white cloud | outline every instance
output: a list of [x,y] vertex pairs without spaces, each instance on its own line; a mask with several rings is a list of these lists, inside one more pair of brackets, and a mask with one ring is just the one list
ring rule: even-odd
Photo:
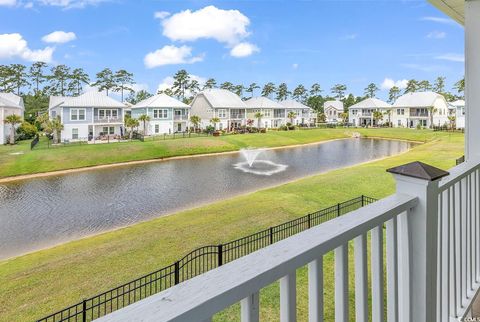
[[257,46],[247,42],[243,42],[236,45],[231,49],[230,54],[231,56],[239,58],[242,57],[246,57],[251,55],[254,53],[259,51],[259,49]]
[[162,21],[163,31],[163,35],[174,41],[194,41],[200,39],[214,39],[220,42],[233,46],[251,34],[246,30],[251,21],[238,10],[225,10],[219,9],[211,5],[196,11],[186,10],[175,14]]
[[399,88],[399,89],[403,89],[407,87],[408,80],[405,79],[396,81],[390,78],[385,78],[381,85],[381,89],[385,90],[389,90],[393,87],[395,86]]
[[419,20],[425,21],[429,21],[444,24],[452,25],[456,25],[457,23],[453,20],[449,18],[436,17],[432,16],[425,16],[427,17],[423,17]]
[[27,61],[42,61],[48,63],[52,62],[52,56],[55,49],[51,47],[47,47],[43,49],[33,50],[28,47],[27,41],[23,38],[21,34],[17,33],[11,34],[0,34],[0,59],[20,58]]
[[73,32],[57,31],[55,31],[51,33],[42,37],[42,41],[49,43],[56,43],[60,44],[65,43],[72,41],[76,39],[76,34]]
[[153,68],[165,65],[180,64],[190,64],[201,61],[203,60],[203,56],[196,56],[192,57],[192,48],[187,46],[177,47],[173,45],[167,45],[153,52],[147,54],[144,59],[144,63],[147,68]]
[[354,34],[349,34],[345,35],[342,37],[341,38],[341,39],[346,40],[353,40],[357,38],[358,36],[357,34],[353,33]]
[[158,11],[154,13],[154,18],[162,20],[171,15],[171,13],[166,11]]
[[294,70],[298,69],[299,65],[298,63],[294,63],[293,62],[292,67]]
[[[158,86],[157,88],[157,92],[159,91],[163,91],[173,86],[174,80],[172,76],[166,76]],[[189,74],[191,80],[196,80],[199,84],[201,88],[205,83],[207,79],[203,77],[197,75]],[[188,90],[186,93],[187,96],[191,95],[191,94]]]
[[66,9],[83,8],[87,6],[93,5],[93,6],[97,5],[101,3],[111,1],[109,0],[37,0],[37,2],[41,4],[40,5],[61,7]]
[[25,3],[24,7],[25,9],[29,9],[33,8],[34,4],[33,2],[29,2]]
[[434,58],[440,60],[445,60],[455,62],[465,62],[465,58],[464,55],[460,54],[448,53],[447,54],[439,55]]
[[435,73],[442,72],[448,70],[448,68],[444,65],[429,65],[412,63],[408,63],[406,64],[402,64],[403,67],[407,68],[424,72],[430,73],[437,72]]
[[442,39],[446,38],[446,32],[440,31],[433,31],[429,33],[428,33],[426,37],[432,39]]
[[16,4],[16,0],[0,0],[0,6],[15,6]]

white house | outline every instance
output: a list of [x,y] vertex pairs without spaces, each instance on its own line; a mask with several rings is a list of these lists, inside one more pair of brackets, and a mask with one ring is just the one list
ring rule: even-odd
[[[386,123],[391,121],[392,105],[388,104],[388,103],[376,98],[368,98],[356,104],[349,107],[349,123],[355,126],[369,126],[382,124]],[[381,112],[383,117],[380,121],[379,119],[377,124],[377,120],[374,119],[374,112]]]
[[409,93],[399,97],[393,106],[392,117],[393,126],[398,127],[407,127],[414,128],[418,126],[427,127],[431,127],[432,120],[434,126],[441,126],[449,122],[448,118],[449,112],[448,104],[443,96],[434,92],[417,92],[415,93]]
[[255,126],[258,127],[258,121],[255,117],[255,114],[259,112],[263,115],[260,121],[260,127],[267,128],[279,127],[286,124],[285,121],[285,107],[281,104],[266,97],[260,96],[251,98],[245,101],[247,108],[246,118],[255,120]]
[[295,114],[295,118],[293,120],[293,125],[302,125],[307,126],[314,125],[316,119],[314,111],[309,107],[295,100],[286,100],[278,102],[285,108],[285,116],[288,122],[291,122],[290,118],[288,118],[289,113],[292,112]]
[[334,101],[326,101],[324,104],[324,113],[326,117],[326,122],[329,123],[336,123],[340,121],[341,121],[339,115],[344,112],[344,107],[343,102],[336,100]]
[[463,100],[458,100],[450,103],[455,109],[455,118],[456,128],[459,129],[464,129],[465,127],[465,101]]
[[0,93],[0,144],[4,144],[8,143],[9,138],[11,131],[11,125],[7,124],[4,122],[7,116],[14,114],[19,116],[23,118],[24,110],[24,103],[22,98],[12,93]]
[[209,121],[214,117],[219,119],[221,121],[216,124],[216,129],[223,130],[231,130],[246,125],[246,111],[248,107],[246,103],[237,95],[227,90],[214,88],[215,89],[207,89],[197,94],[191,105],[191,115],[199,116],[201,119],[201,127],[204,128],[213,124]]
[[77,97],[69,97],[51,96],[49,104],[49,115],[51,119],[59,117],[64,127],[61,133],[61,141],[76,141],[81,140],[86,141],[103,140],[118,137],[124,134],[124,104],[109,97],[103,93],[94,91],[89,91]]
[[[158,94],[142,101],[131,107],[131,116],[137,119],[142,115],[148,115],[151,120],[147,123],[145,135],[152,135],[159,134],[181,132],[187,131],[189,118],[190,106],[180,101],[165,94]],[[139,127],[143,130],[143,124]]]

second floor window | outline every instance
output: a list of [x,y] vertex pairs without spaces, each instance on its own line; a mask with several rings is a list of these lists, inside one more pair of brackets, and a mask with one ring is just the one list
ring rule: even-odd
[[168,116],[168,110],[164,109],[154,109],[153,112],[153,117],[156,119],[166,119]]
[[71,109],[70,112],[70,120],[75,121],[82,121],[86,119],[85,114],[85,109]]
[[218,113],[218,117],[221,118],[226,118],[226,110],[224,109],[219,109],[217,113]]
[[264,117],[271,117],[271,110],[264,110]]
[[404,109],[397,109],[397,115],[404,115]]
[[115,110],[105,109],[100,109],[98,112],[99,119],[100,117],[101,119],[108,118],[116,118],[118,115],[118,110],[114,109]]

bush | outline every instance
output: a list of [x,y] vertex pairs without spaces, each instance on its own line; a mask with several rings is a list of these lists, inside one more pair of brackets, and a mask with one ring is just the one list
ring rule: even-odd
[[422,128],[421,124],[419,122],[416,127],[417,130],[421,130]]
[[38,131],[36,126],[32,124],[27,122],[23,122],[17,129],[17,135],[18,133],[19,140],[25,140],[34,138]]

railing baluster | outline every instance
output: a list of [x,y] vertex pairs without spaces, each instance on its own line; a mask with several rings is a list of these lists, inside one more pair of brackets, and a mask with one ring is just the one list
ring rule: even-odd
[[475,232],[476,256],[476,263],[475,280],[478,284],[480,275],[480,253],[479,255],[480,249],[480,217],[479,219],[480,213],[480,171],[476,169],[475,174],[475,202],[476,200],[475,209],[475,217],[476,219]]
[[323,254],[319,258],[313,261],[308,264],[308,284],[309,306],[309,322],[319,322],[323,321],[323,304],[324,306],[323,297]]
[[241,322],[258,322],[259,320],[259,293],[257,292],[244,299],[241,302]]
[[397,235],[398,239],[398,285],[399,321],[411,321],[411,307],[410,302],[411,298],[410,293],[411,285],[410,274],[411,270],[410,257],[411,252],[410,249],[410,240],[408,222],[408,212],[403,212],[398,217]]
[[348,244],[343,244],[345,245],[340,246],[335,249],[335,321],[349,321],[349,317],[348,286]]
[[383,226],[379,226],[371,230],[371,257],[372,291],[372,322],[384,322],[384,292],[383,283],[384,279],[383,268]]
[[466,268],[467,264],[466,243],[466,195],[466,180],[464,177],[460,182],[460,200],[459,198],[460,203],[459,207],[460,211],[460,257],[460,264],[461,280],[460,278],[461,286],[461,293],[460,304],[462,308],[466,298],[467,290],[467,275]]
[[354,242],[355,266],[355,302],[356,316],[355,321],[360,322],[367,322],[369,310],[368,309],[368,282],[367,247],[367,234],[363,234],[355,238]]
[[439,212],[440,210],[439,218],[441,218],[441,234],[442,238],[438,240],[441,245],[441,250],[438,255],[441,256],[441,264],[442,268],[440,277],[441,279],[441,291],[439,290],[441,297],[439,305],[440,305],[440,321],[447,321],[449,317],[450,311],[449,303],[450,291],[450,241],[449,222],[450,204],[449,200],[450,196],[449,190],[440,194],[440,203]]
[[280,279],[280,322],[296,322],[296,272],[294,271]]
[[397,220],[395,217],[386,222],[386,242],[387,251],[386,255],[387,259],[387,319],[390,322],[394,322],[398,321],[398,280],[397,249]]

